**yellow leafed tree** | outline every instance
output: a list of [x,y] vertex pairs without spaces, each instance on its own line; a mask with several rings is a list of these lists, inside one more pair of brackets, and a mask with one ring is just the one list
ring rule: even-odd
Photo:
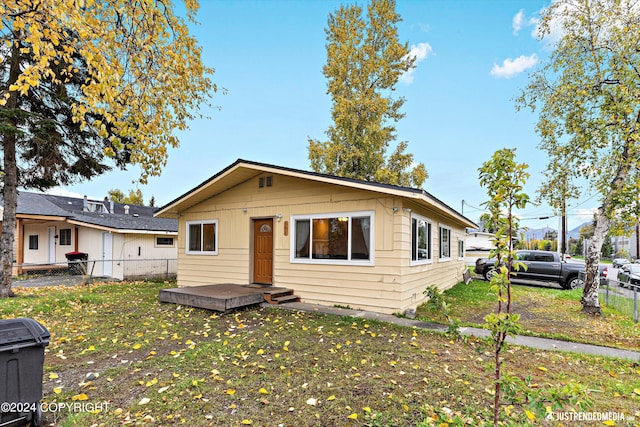
[[17,193],[17,187],[43,189],[88,178],[109,170],[113,166],[138,165],[141,170],[140,181],[144,183],[151,176],[159,174],[166,162],[167,148],[179,145],[174,131],[187,129],[188,121],[201,116],[198,109],[207,103],[217,88],[211,79],[214,70],[202,64],[200,47],[188,30],[187,22],[195,22],[198,0],[184,0],[185,17],[176,14],[171,0],[3,0],[0,4],[0,134],[3,152],[2,183],[4,210],[1,245],[2,280],[0,284],[0,296],[10,296]]

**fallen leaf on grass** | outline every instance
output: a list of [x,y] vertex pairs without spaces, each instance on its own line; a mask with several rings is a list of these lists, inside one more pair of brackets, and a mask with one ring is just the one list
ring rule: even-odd
[[358,416],[357,413],[353,413],[351,414],[347,417],[348,419],[357,420]]
[[149,403],[150,401],[150,399],[145,397],[146,398],[142,398],[138,403],[138,405],[145,405]]

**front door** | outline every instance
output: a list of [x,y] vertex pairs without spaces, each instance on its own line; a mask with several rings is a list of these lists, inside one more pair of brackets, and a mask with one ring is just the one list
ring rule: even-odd
[[253,221],[254,226],[253,231],[254,240],[253,245],[254,249],[253,260],[253,282],[261,284],[272,284],[273,276],[273,219],[257,219]]
[[103,240],[103,258],[102,256],[103,264],[103,276],[110,277],[112,274],[112,260],[113,256],[112,245],[113,245],[112,240],[112,234],[109,232],[102,232]]
[[55,243],[56,233],[56,228],[54,227],[48,227],[48,263],[52,264],[56,262],[56,247]]

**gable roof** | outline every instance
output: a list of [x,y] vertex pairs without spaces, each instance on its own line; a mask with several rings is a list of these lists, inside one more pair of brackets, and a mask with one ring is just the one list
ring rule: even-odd
[[19,191],[16,215],[23,218],[46,219],[66,221],[70,223],[122,233],[177,233],[177,220],[168,218],[159,218],[153,217],[158,208],[133,205],[129,206],[129,213],[125,214],[125,204],[119,203],[113,203],[113,212],[110,212],[111,206],[109,201],[88,199],[87,202],[98,205],[102,204],[105,208],[105,212],[90,212],[84,210],[85,199]]
[[452,208],[422,189],[398,186],[306,171],[239,159],[238,160],[202,183],[162,207],[155,213],[155,217],[172,218],[177,218],[178,213],[187,209],[207,199],[224,192],[263,173],[271,173],[364,190],[400,197],[411,200],[426,207],[435,208],[446,216],[468,227],[477,228],[476,224]]

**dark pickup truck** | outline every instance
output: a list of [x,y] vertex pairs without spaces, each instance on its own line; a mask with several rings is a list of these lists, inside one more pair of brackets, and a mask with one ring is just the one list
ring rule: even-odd
[[[524,264],[527,268],[512,272],[512,277],[524,280],[532,280],[548,282],[556,282],[566,289],[574,289],[584,285],[583,280],[579,277],[579,273],[584,270],[584,264],[578,263],[568,263],[561,260],[559,254],[553,252],[533,250],[521,250],[516,252],[516,260]],[[476,262],[475,268],[475,272],[484,276],[485,279],[490,280],[495,273],[496,263],[496,259],[479,258]]]

